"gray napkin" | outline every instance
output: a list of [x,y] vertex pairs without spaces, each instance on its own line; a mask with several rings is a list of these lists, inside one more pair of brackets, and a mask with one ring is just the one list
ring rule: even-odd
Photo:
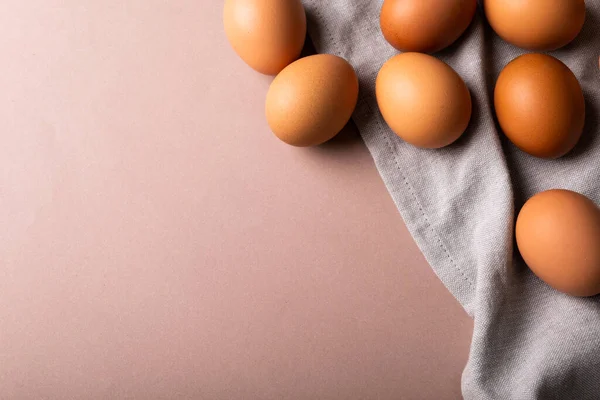
[[353,117],[386,185],[411,233],[437,275],[474,319],[474,332],[469,360],[463,374],[462,388],[465,399],[595,399],[600,399],[600,298],[575,298],[556,292],[533,275],[518,256],[513,241],[515,214],[527,198],[551,187],[577,190],[600,204],[600,126],[600,75],[598,69],[600,46],[600,0],[588,0],[586,25],[575,42],[551,54],[566,63],[580,80],[586,100],[587,120],[583,138],[574,151],[559,160],[551,161],[537,159],[521,152],[503,137],[494,122],[492,100],[495,79],[505,65],[524,51],[504,42],[487,26],[481,8],[465,35],[455,45],[435,55],[451,66],[463,77],[471,91],[474,103],[473,116],[468,130],[458,142],[442,150],[421,150],[406,144],[387,127],[378,110],[374,92],[376,76],[382,64],[397,52],[383,38],[379,26],[380,0],[304,0],[309,20],[309,33],[318,51],[342,56],[355,67],[361,83],[360,100]]

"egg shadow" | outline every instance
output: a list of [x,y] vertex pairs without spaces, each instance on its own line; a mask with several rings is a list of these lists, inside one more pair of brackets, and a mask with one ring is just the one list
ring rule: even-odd
[[372,163],[372,158],[366,155],[368,152],[356,126],[352,120],[333,138],[320,145],[303,149],[303,156],[310,160],[315,161],[327,168],[356,168],[357,164],[364,163],[367,159]]
[[314,39],[318,42],[325,35],[325,31],[323,28],[322,22],[320,21],[316,11],[311,8],[307,8],[305,7],[307,23],[307,35],[305,45],[302,56],[305,56],[317,54],[316,48],[313,39]]
[[599,119],[598,110],[595,106],[589,99],[592,98],[591,93],[584,91],[585,104],[586,110],[585,122],[582,135],[579,141],[572,151],[563,156],[563,160],[571,160],[584,155],[588,150],[595,148],[600,140],[598,133],[599,127]]
[[301,58],[317,54],[314,44],[310,36],[307,34],[305,38],[305,40],[303,48],[300,57]]
[[332,152],[345,149],[349,147],[352,147],[358,144],[364,145],[358,129],[356,125],[352,119],[346,125],[335,137],[324,143],[314,148],[320,151],[325,151]]

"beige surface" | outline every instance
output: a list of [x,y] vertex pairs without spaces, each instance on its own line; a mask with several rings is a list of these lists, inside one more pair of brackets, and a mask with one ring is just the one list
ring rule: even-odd
[[0,89],[0,224],[0,398],[5,399],[280,399],[453,399],[459,397],[459,380],[468,350],[471,322],[433,274],[407,233],[363,145],[352,128],[323,148],[303,150],[285,146],[272,137],[263,118],[263,103],[269,80],[246,68],[227,46],[220,23],[221,1],[99,0],[5,0],[0,15]]

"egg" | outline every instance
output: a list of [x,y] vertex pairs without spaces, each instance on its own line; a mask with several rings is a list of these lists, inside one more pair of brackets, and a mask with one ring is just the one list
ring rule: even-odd
[[327,141],[340,132],[350,119],[358,99],[359,86],[357,76],[352,66],[345,59],[332,55],[320,54],[303,58],[289,65],[274,79],[267,94],[266,103],[266,118],[271,129],[277,137],[287,144],[300,147],[319,145]]
[[457,140],[465,131],[470,121],[472,108],[470,92],[461,77],[447,64],[429,55],[418,53],[404,53],[393,57],[383,65],[376,79],[376,97],[382,116],[391,129],[400,137],[407,142],[418,147],[427,148],[438,148],[446,146]]
[[576,38],[584,24],[586,12],[585,0],[484,0],[483,3],[486,16],[489,23],[496,33],[506,41],[524,49],[539,51],[549,51],[557,49],[566,45]]
[[465,31],[474,17],[477,6],[477,0],[385,0],[380,13],[380,26],[385,39],[394,47],[399,50],[409,52],[421,52],[428,53],[435,52],[447,47],[457,40]]
[[570,151],[577,143],[581,136],[585,121],[585,103],[581,87],[573,72],[560,61],[550,56],[541,54],[525,54],[510,62],[500,74],[495,87],[494,102],[498,122],[505,135],[520,149],[534,156],[551,159],[560,157]]
[[303,47],[306,35],[306,16],[301,0],[226,0],[223,15],[224,26],[226,35],[232,47],[245,63],[258,72],[268,75],[275,75],[299,57]]
[[575,296],[592,296],[600,294],[600,210],[592,200],[578,193],[566,190],[550,190],[536,195],[527,202],[519,213],[516,225],[516,237],[518,248],[525,262],[538,277],[557,290]]

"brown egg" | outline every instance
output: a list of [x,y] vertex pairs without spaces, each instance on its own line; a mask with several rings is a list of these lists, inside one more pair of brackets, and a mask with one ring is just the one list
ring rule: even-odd
[[584,24],[586,11],[585,10],[585,0],[483,0],[484,8],[487,19],[494,30],[498,35],[508,42],[525,49],[540,51],[550,51],[564,46],[572,41],[580,32]]
[[376,80],[376,95],[378,104],[383,117],[392,130],[405,141],[419,147],[428,148],[439,148],[451,144],[461,136],[469,124],[472,108],[470,92],[462,79],[453,69],[443,62],[431,56],[419,53],[403,53],[392,58],[383,65]]
[[495,109],[500,126],[507,137],[520,149],[534,156],[551,159],[559,157],[570,151],[576,144],[581,136],[585,120],[585,104],[583,94],[577,79],[568,67],[558,60],[550,56],[541,54],[527,54],[517,58],[508,64],[501,73],[496,84],[494,96]]
[[435,52],[447,47],[457,40],[465,31],[473,19],[477,5],[477,0],[385,0],[382,7],[380,17],[380,24],[383,35],[392,46],[401,51],[422,52],[428,53]]
[[550,190],[536,195],[527,202],[520,212],[516,225],[516,238],[519,250],[525,262],[538,277],[557,290],[575,296],[592,296],[600,294],[600,209],[588,198],[575,192],[564,190]]
[[357,103],[358,95],[358,80],[354,70],[350,64],[340,57],[324,54],[320,54],[303,58],[289,65],[275,78],[269,89],[266,100],[266,116],[269,125],[277,137],[288,144],[301,147],[318,145],[330,139],[340,132],[349,120]]
[[226,34],[229,41],[236,53],[252,68],[261,73],[268,75],[275,75],[299,57],[304,44],[306,33],[306,16],[301,0],[225,0],[223,20]]

